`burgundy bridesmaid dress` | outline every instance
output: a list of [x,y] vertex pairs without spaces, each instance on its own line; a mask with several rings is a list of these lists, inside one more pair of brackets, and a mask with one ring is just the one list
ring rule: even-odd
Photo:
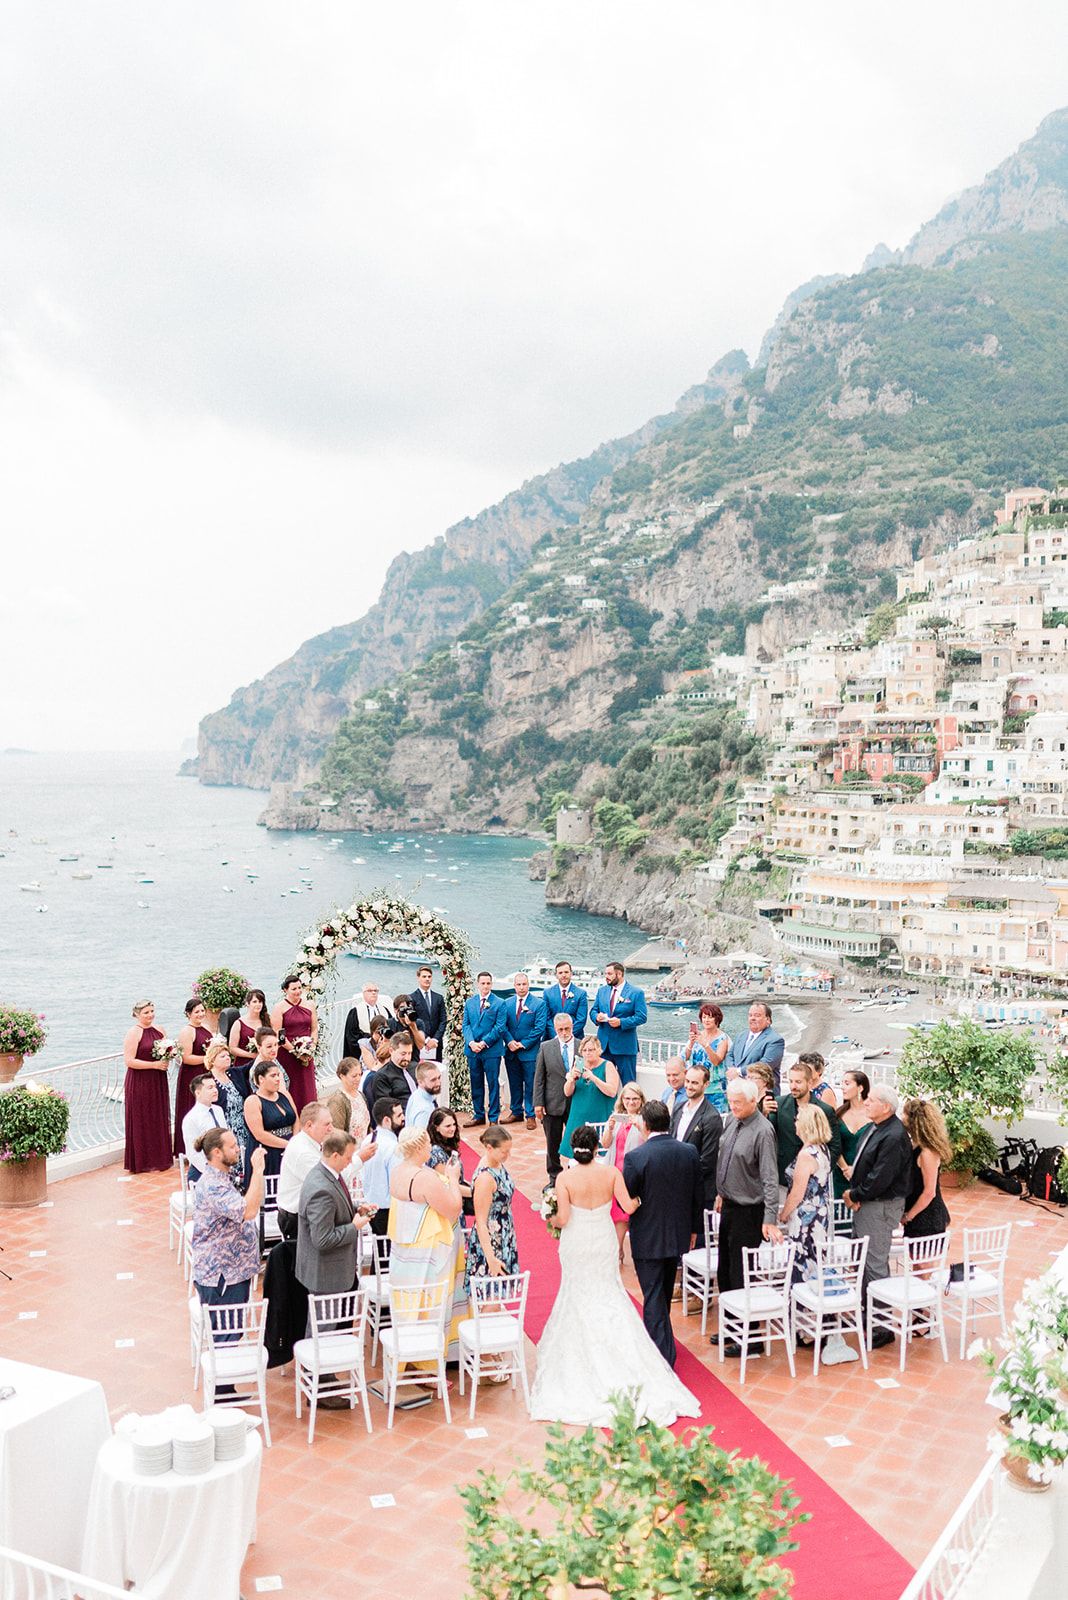
[[[316,1088],[314,1062],[304,1061],[297,1057],[284,1045],[280,1045],[278,1059],[284,1068],[289,1079],[289,1093],[298,1114],[304,1105],[316,1099]],[[287,1040],[311,1036],[312,1014],[310,1009],[302,1005],[287,1008],[283,1015],[283,1027]]]
[[[239,1022],[239,1049],[250,1052],[254,1059],[256,1054],[255,1037],[255,1030],[240,1017]],[[235,1058],[235,1063],[247,1070],[252,1063]]]
[[[182,1133],[182,1120],[195,1103],[191,1086],[192,1080],[206,1071],[203,1066],[190,1066],[183,1062],[179,1066],[175,1092],[173,1149],[176,1156],[184,1152],[184,1143]],[[213,1036],[210,1029],[198,1025],[194,1032],[192,1054],[203,1055]]]
[[[125,1134],[124,1167],[132,1173],[168,1170],[173,1164],[167,1072],[163,1067],[158,1069],[127,1069],[124,1082]],[[151,1027],[143,1030],[135,1052],[137,1060],[152,1061],[152,1045],[166,1036],[161,1030]]]

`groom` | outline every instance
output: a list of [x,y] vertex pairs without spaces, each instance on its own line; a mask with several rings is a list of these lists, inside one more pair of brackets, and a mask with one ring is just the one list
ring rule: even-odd
[[662,1100],[647,1101],[641,1113],[648,1135],[646,1142],[625,1156],[622,1174],[629,1193],[641,1202],[630,1222],[630,1237],[635,1268],[643,1296],[643,1319],[647,1332],[667,1362],[675,1367],[676,1345],[670,1321],[670,1307],[679,1258],[691,1247],[702,1224],[703,1195],[700,1158],[696,1146],[669,1137],[670,1113]]

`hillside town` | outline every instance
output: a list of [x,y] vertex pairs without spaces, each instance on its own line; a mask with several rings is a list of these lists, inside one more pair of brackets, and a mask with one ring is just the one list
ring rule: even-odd
[[[1068,934],[1068,481],[1054,489],[1022,488],[1007,494],[997,525],[897,574],[897,600],[835,633],[817,635],[770,661],[747,658],[735,690],[751,725],[773,751],[762,779],[740,788],[735,821],[701,871],[715,882],[770,859],[791,869],[783,901],[761,905],[784,948],[814,961],[862,963],[883,971],[943,980],[962,993],[1033,995],[1063,992]],[[739,658],[720,659],[719,672],[739,674]]]

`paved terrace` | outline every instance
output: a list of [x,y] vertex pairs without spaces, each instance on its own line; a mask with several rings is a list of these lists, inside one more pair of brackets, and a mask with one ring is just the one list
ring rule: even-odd
[[[476,1419],[489,1438],[468,1440],[466,1410],[456,1403],[450,1428],[437,1405],[398,1416],[393,1433],[386,1433],[384,1406],[371,1399],[374,1434],[367,1436],[359,1413],[321,1412],[312,1448],[306,1445],[306,1425],[294,1421],[291,1369],[267,1379],[274,1446],[264,1454],[257,1541],[246,1561],[242,1591],[252,1597],[258,1577],[281,1576],[284,1594],[304,1600],[345,1592],[360,1600],[417,1596],[422,1600],[459,1600],[466,1590],[460,1505],[455,1490],[484,1465],[503,1469],[540,1453],[544,1429],[526,1420],[521,1399],[508,1389],[482,1386]],[[193,1397],[183,1279],[167,1246],[167,1198],[176,1180],[164,1174],[127,1179],[113,1166],[51,1185],[48,1207],[0,1217],[1,1264],[14,1280],[0,1283],[1,1348],[8,1356],[102,1380],[115,1422],[127,1410],[152,1412]],[[720,1365],[700,1335],[698,1315],[684,1319],[676,1306],[676,1336],[914,1566],[921,1562],[982,1465],[992,1414],[983,1402],[988,1381],[975,1363],[942,1362],[936,1343],[914,1342],[899,1387],[880,1388],[877,1379],[898,1378],[897,1346],[874,1353],[868,1374],[858,1364],[822,1370],[815,1380],[802,1353],[792,1381],[780,1348],[751,1366],[747,1384],[737,1383],[737,1362]],[[978,1186],[948,1195],[957,1236],[962,1226],[1013,1220],[1007,1302],[1010,1307],[1025,1279],[1043,1271],[1068,1238],[1068,1220]],[[518,1127],[511,1167],[522,1192],[533,1199],[544,1181],[541,1136]],[[396,1509],[371,1510],[371,1493],[393,1493]],[[829,1570],[848,1562],[848,1551],[828,1549]],[[862,1595],[869,1587],[858,1573],[849,1592]],[[827,1438],[845,1435],[849,1446],[830,1446]]]

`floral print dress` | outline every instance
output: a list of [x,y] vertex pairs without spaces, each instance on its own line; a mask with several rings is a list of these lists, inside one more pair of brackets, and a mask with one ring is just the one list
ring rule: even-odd
[[[832,1234],[830,1163],[826,1148],[811,1144],[803,1147],[801,1152],[815,1160],[815,1170],[810,1176],[803,1196],[789,1220],[788,1232],[796,1247],[792,1282],[796,1284],[813,1280],[817,1277],[817,1245],[825,1244]],[[786,1175],[792,1184],[794,1165],[790,1166]]]
[[[495,1170],[485,1165],[480,1165],[473,1176],[472,1186],[484,1172],[493,1178],[496,1190],[491,1201],[488,1220],[488,1230],[495,1256],[501,1263],[507,1276],[520,1272],[516,1235],[512,1213],[512,1201],[515,1187],[511,1176],[503,1166]],[[469,1290],[471,1277],[488,1275],[488,1264],[476,1226],[472,1226],[468,1239],[465,1289]]]

